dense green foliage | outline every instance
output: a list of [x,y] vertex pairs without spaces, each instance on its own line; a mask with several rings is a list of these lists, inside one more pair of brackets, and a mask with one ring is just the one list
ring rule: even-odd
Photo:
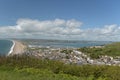
[[[9,69],[7,66],[6,69],[2,68],[0,68],[0,80],[78,80],[81,78],[78,78],[78,77],[65,74],[54,74],[52,71],[39,69],[31,68],[24,68],[22,69],[16,68],[9,70]],[[81,79],[82,80],[82,77]]]
[[73,50],[71,50],[65,49],[59,52],[63,53],[70,54],[72,51]]
[[120,67],[116,66],[109,66],[87,65],[71,65],[65,64],[59,61],[43,60],[32,57],[26,56],[13,56],[11,57],[0,57],[0,79],[3,80],[120,80]]
[[91,48],[87,47],[81,48],[79,50],[86,54],[90,56],[90,57],[95,59],[100,57],[102,55],[106,55],[116,57],[116,56],[120,56],[120,42],[115,42],[117,43],[108,44],[110,45],[105,45],[104,47],[100,48],[94,48],[96,47]]

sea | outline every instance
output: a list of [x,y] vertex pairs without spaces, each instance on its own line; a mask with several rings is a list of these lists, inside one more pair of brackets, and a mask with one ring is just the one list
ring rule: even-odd
[[[113,42],[109,41],[75,41],[61,40],[21,40],[25,42],[30,46],[35,47],[42,47],[57,48],[78,48],[85,47],[96,46],[100,46],[111,43]],[[12,40],[0,40],[0,55],[6,55],[10,53],[12,48],[14,44]]]
[[10,52],[12,45],[13,47],[13,42],[10,40],[0,40],[0,55],[6,55]]
[[44,47],[57,48],[79,48],[84,47],[97,46],[103,46],[103,45],[112,43],[112,41],[78,41],[64,40],[25,40],[27,44],[28,42],[30,48],[31,47]]

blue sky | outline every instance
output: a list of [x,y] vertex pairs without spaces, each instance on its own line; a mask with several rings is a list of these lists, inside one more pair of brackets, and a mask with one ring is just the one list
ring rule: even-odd
[[[80,24],[79,26],[81,27],[76,29],[80,29],[82,31],[86,32],[89,30],[87,29],[94,30],[91,32],[93,32],[98,28],[102,30],[103,28],[104,30],[106,25],[109,26],[113,25],[115,26],[117,30],[119,29],[120,19],[120,0],[0,0],[0,26],[2,30],[4,27],[8,27],[12,26],[13,28],[19,25],[17,22],[28,20],[26,21],[33,21],[33,22],[37,20],[38,22],[45,21],[55,21],[56,19],[63,20],[67,23],[68,20],[68,22],[72,20],[72,22],[76,22],[75,21],[82,23],[82,27]],[[120,31],[117,31],[116,35],[114,36],[119,35],[118,32]],[[15,37],[13,33],[13,36],[11,33],[11,37]],[[97,38],[96,39],[92,38],[90,39],[96,40]],[[80,35],[82,34],[77,34],[77,36]],[[27,34],[28,34],[28,32],[24,33]],[[6,35],[2,35],[0,36],[4,36]],[[8,29],[3,29],[6,30]],[[50,35],[49,37],[51,38]],[[45,22],[44,24],[46,24]],[[28,37],[27,35],[26,37]],[[85,39],[87,39],[86,37]],[[107,40],[109,40],[108,38]],[[107,35],[108,37],[108,34]]]
[[0,0],[0,25],[13,25],[15,24],[17,19],[22,18],[27,18],[36,19],[45,20],[58,18],[65,19],[76,19],[81,21],[84,22],[87,27],[100,26],[108,24],[119,24],[120,18],[119,13],[120,15],[120,0],[51,0],[53,1],[49,0]]

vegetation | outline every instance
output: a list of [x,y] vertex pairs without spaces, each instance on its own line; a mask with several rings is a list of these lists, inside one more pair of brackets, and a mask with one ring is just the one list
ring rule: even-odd
[[65,50],[59,51],[62,53],[69,54],[73,51],[72,50],[68,49],[63,49]]
[[103,66],[91,65],[83,65],[77,66],[79,65],[73,65],[65,64],[59,61],[43,60],[28,56],[13,56],[11,57],[0,57],[0,79],[3,80],[120,80],[120,67],[116,66],[109,66],[101,65]]
[[79,80],[80,78],[73,76],[65,74],[54,74],[52,71],[39,69],[31,68],[24,68],[22,69],[16,68],[12,70],[14,71],[11,71],[12,69],[9,71],[10,70],[6,70],[9,68],[5,69],[5,70],[1,68],[0,71],[0,76],[1,80]]
[[102,55],[106,55],[116,57],[116,56],[120,56],[120,42],[115,42],[117,43],[108,44],[110,45],[105,45],[104,47],[100,48],[94,48],[96,47],[90,48],[87,47],[81,48],[79,50],[88,55],[92,58],[94,59],[98,58]]

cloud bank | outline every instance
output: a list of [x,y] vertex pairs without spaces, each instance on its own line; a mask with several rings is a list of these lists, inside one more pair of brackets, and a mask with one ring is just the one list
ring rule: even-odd
[[49,20],[42,21],[38,20],[26,19],[19,19],[16,23],[16,25],[12,26],[0,26],[0,38],[40,38],[57,39],[64,39],[81,40],[110,40],[108,41],[113,40],[120,40],[120,26],[116,25],[117,24],[110,25],[106,25],[100,28],[83,29],[82,26],[83,23],[74,19],[68,20],[61,19]]

